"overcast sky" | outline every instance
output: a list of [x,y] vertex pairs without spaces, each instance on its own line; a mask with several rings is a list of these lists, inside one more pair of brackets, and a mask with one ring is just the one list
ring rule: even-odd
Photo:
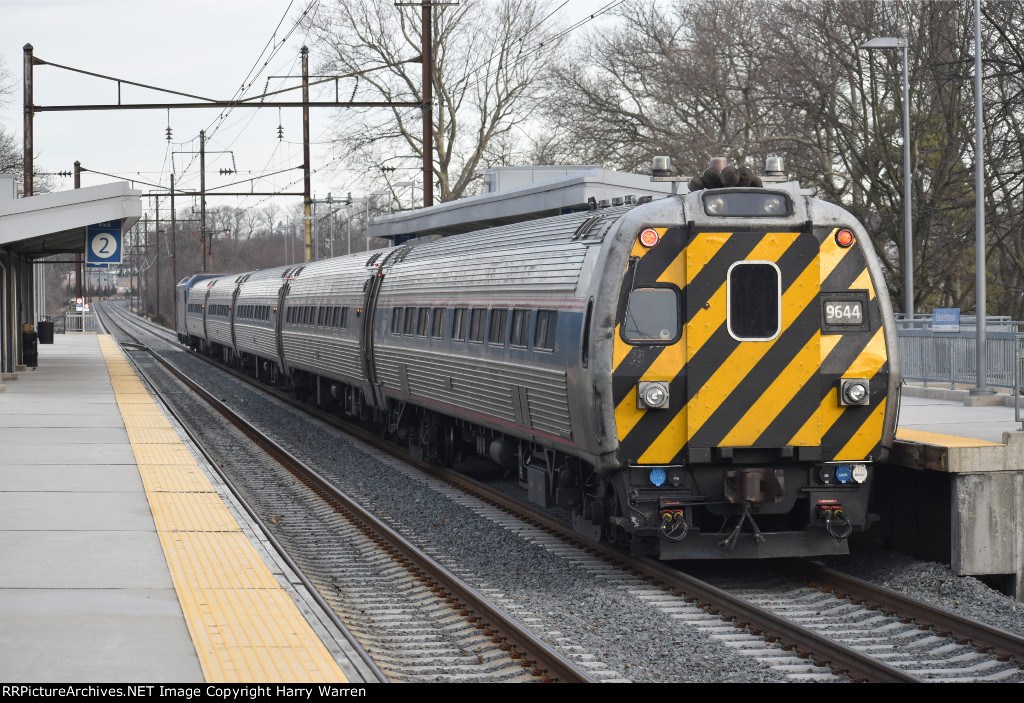
[[[0,0],[0,55],[18,88],[0,115],[5,125],[21,137],[23,45],[31,43],[37,58],[67,66],[214,99],[231,99],[253,69],[274,54],[247,95],[261,93],[268,77],[300,74],[299,51],[306,38],[292,29],[307,0]],[[168,149],[165,132],[168,122],[167,110],[36,113],[34,127],[37,170],[54,172],[70,170],[77,159],[89,170],[138,179],[135,187],[148,192],[151,184],[168,185],[172,157],[176,173],[182,174],[198,146],[199,129],[213,134],[207,146],[207,188],[228,183],[243,176],[219,176],[219,169],[233,166],[242,174],[276,171],[302,165],[301,112],[296,108],[281,115],[285,140],[277,141],[278,109],[234,110],[218,125],[219,109],[171,110],[173,149]],[[34,104],[41,106],[117,102],[117,84],[47,66],[34,67]],[[354,174],[323,167],[329,161],[325,139],[333,110],[310,110],[313,169],[313,187],[317,197],[351,191],[358,196],[362,187]],[[558,16],[561,27],[607,4],[608,0],[571,0]],[[178,97],[122,85],[121,98],[124,102],[173,102]],[[260,181],[257,190],[301,190],[301,170]],[[197,166],[178,178],[183,187],[199,189]],[[223,199],[225,205],[260,206],[265,198]],[[83,186],[112,181],[109,177],[91,173],[83,176]],[[57,190],[73,187],[72,178],[57,178]],[[294,199],[278,199],[280,206],[290,205]]]

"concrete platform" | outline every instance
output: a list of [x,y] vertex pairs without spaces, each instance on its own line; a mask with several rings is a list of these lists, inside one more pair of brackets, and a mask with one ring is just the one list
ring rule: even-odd
[[[960,400],[918,396],[924,389],[906,386],[902,395],[898,425],[899,429],[910,429],[985,440],[1003,444],[1003,433],[1020,431],[1021,423],[1015,421],[1015,410],[1010,396],[1008,404],[968,407]],[[1002,401],[1004,396],[998,396]]]
[[0,678],[6,682],[174,682],[203,682],[203,674],[169,573],[134,456],[96,336],[61,336],[54,345],[41,346],[39,369],[20,373],[0,395],[0,564]]
[[[889,457],[889,464],[925,472],[936,472],[942,476],[913,476],[902,479],[890,518],[903,521],[902,532],[906,535],[918,534],[932,544],[913,543],[915,549],[931,554],[947,554],[954,573],[976,575],[1008,575],[1014,580],[1013,590],[1018,598],[1024,601],[1024,433],[1016,419],[1011,397],[995,405],[966,406],[961,398],[941,398],[913,387],[904,387],[895,442]],[[949,550],[938,548],[934,541],[943,537],[935,528],[942,525],[949,531]]]
[[[111,351],[96,335],[57,335],[54,345],[41,345],[38,370],[22,372],[0,392],[0,564],[0,681],[9,682],[155,682],[288,681],[274,665],[296,654],[294,642],[302,639],[307,663],[322,657],[325,664],[308,665],[309,680],[366,681],[345,656],[337,633],[306,621],[293,605],[303,597],[284,588],[285,596],[274,596],[276,620],[285,625],[290,642],[280,651],[257,614],[237,610],[225,615],[207,608],[196,609],[195,602],[223,601],[228,590],[208,585],[198,596],[178,574],[183,568],[201,582],[207,569],[226,574],[231,587],[255,594],[282,590],[291,579],[264,549],[218,482],[211,477],[199,499],[219,502],[217,526],[190,526],[167,507],[179,493],[169,487],[154,490],[152,477],[140,472],[139,447],[130,441],[131,423],[118,404],[128,377],[135,377],[122,356],[116,376],[109,366]],[[239,553],[242,542],[265,573],[263,585],[251,586],[231,573],[233,556],[208,565],[194,558],[183,565],[166,549],[193,540],[216,540],[224,536],[234,540]],[[218,659],[237,674],[241,660],[262,660],[267,669],[246,669],[238,678],[215,667]],[[235,626],[247,627],[249,617],[263,639],[251,646]],[[194,457],[170,427],[167,432],[183,456]],[[188,471],[193,484],[203,476],[204,469],[195,464]],[[258,574],[252,559],[238,568]],[[294,608],[298,624],[290,624],[287,609]],[[310,628],[311,639],[301,634],[301,628]],[[155,514],[150,500],[161,502]]]

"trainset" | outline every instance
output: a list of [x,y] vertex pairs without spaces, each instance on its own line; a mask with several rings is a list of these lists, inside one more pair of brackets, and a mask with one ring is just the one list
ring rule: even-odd
[[177,284],[177,332],[183,343],[348,417],[375,424],[421,458],[448,465],[470,454],[486,455],[519,477],[532,502],[569,510],[576,531],[661,558],[755,558],[846,553],[849,533],[869,527],[868,501],[872,477],[893,441],[899,386],[895,324],[879,262],[864,227],[842,208],[802,194],[791,183],[761,187],[721,187],[469,232],[426,242],[239,275],[192,276]]

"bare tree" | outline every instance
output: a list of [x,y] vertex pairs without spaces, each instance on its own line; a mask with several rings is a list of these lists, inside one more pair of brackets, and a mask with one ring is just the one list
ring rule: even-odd
[[[721,155],[759,169],[766,154],[785,155],[791,173],[829,199],[842,203],[865,224],[883,258],[893,299],[903,299],[903,245],[904,177],[912,178],[915,290],[917,305],[973,305],[973,179],[970,14],[966,5],[935,0],[765,0],[755,4],[733,0],[650,0],[622,15],[619,28],[589,36],[574,60],[560,63],[549,77],[551,89],[563,99],[544,108],[556,135],[537,145],[537,151],[628,169],[646,169],[652,154],[669,154],[684,174],[703,170],[709,157]],[[1015,167],[1001,175],[990,173],[990,227],[1008,242],[1020,230],[1002,224],[1009,212],[1020,218],[1022,112],[1018,106],[1003,114],[1012,98],[1022,102],[1021,3],[988,3],[992,31],[1007,35],[998,57],[1006,69],[1000,85],[1003,101],[988,110],[989,144],[999,138],[1005,161]],[[903,172],[901,52],[865,52],[857,47],[876,36],[907,36],[910,48],[911,175]],[[1022,257],[1008,246],[996,258],[1017,272],[1001,290],[1020,289]],[[998,87],[987,77],[987,92]]]
[[[433,170],[442,202],[465,195],[478,168],[507,161],[520,149],[515,129],[529,119],[539,104],[539,77],[555,51],[558,43],[546,43],[544,0],[466,0],[454,6],[442,6],[435,10],[433,25]],[[308,24],[325,71],[352,77],[345,90],[354,99],[384,101],[422,101],[420,8],[366,0],[339,0],[321,5]],[[334,130],[338,153],[351,164],[376,173],[385,165],[415,171],[422,162],[422,112],[418,109],[377,109],[343,111]]]
[[626,170],[646,170],[651,154],[667,154],[683,172],[695,173],[706,167],[709,156],[725,156],[734,160],[752,158],[776,122],[785,121],[786,114],[768,113],[779,107],[764,100],[763,91],[770,79],[764,75],[764,65],[769,56],[771,34],[764,34],[774,10],[771,3],[721,2],[717,0],[678,1],[671,3],[649,2],[623,5],[616,28],[590,31],[570,60],[562,62],[548,75],[549,91],[560,99],[546,103],[543,114],[556,126],[554,132],[569,136],[558,144],[549,140],[542,146],[554,160],[595,163]]
[[[0,125],[0,173],[21,173],[23,169],[23,158],[20,146],[17,142],[17,135],[7,129],[5,125]],[[0,105],[8,104],[14,92],[16,85],[2,57],[0,57]]]

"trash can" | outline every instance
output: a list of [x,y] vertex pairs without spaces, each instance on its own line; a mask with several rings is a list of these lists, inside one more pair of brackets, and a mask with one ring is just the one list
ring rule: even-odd
[[54,344],[54,322],[48,319],[38,321],[38,342],[41,344]]
[[23,362],[26,367],[36,368],[38,365],[38,357],[37,342],[38,336],[33,327],[30,323],[24,323],[22,335],[23,355]]

